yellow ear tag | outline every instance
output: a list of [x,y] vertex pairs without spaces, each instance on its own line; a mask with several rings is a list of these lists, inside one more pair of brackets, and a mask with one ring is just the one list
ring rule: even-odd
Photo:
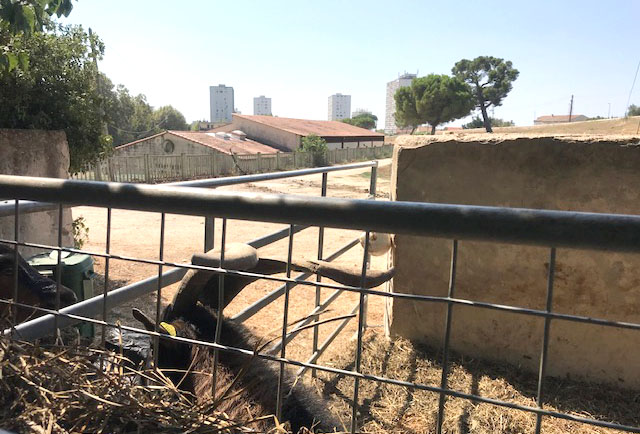
[[165,322],[161,322],[160,325],[162,327],[168,332],[170,336],[176,337],[178,335],[174,326],[170,324]]

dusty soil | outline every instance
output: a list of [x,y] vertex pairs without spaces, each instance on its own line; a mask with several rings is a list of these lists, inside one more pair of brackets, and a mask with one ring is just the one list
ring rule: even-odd
[[[112,214],[111,253],[136,258],[159,259],[160,214],[113,209]],[[165,221],[164,259],[173,262],[188,262],[193,253],[203,250],[204,218],[168,214]],[[321,175],[311,175],[293,179],[277,180],[223,188],[223,190],[297,194],[319,196],[321,189]],[[369,188],[370,168],[329,173],[328,196],[344,198],[366,198]],[[73,210],[73,218],[83,216],[89,229],[89,240],[83,249],[92,252],[106,252],[106,209],[76,206]],[[109,267],[110,290],[158,274],[158,266],[111,259]],[[281,331],[284,298],[281,297],[245,323],[258,335],[273,337]],[[280,224],[228,220],[227,225],[227,242],[245,242],[287,227]],[[232,316],[280,285],[276,282],[263,280],[250,285],[225,310],[226,316]],[[291,291],[289,320],[307,316],[315,305],[315,287],[299,286]],[[140,326],[131,316],[131,308],[135,306],[155,315],[156,294],[152,293],[132,303],[113,309],[108,321]],[[317,252],[318,228],[310,228],[294,235],[293,253],[315,259]],[[287,347],[287,357],[303,361],[311,355],[312,330],[301,332]],[[360,235],[357,231],[326,229],[324,247],[326,256]],[[352,320],[320,362],[325,363],[337,354],[341,354],[356,345],[351,338],[356,330],[356,321]],[[331,306],[331,312],[326,314],[325,318],[349,313],[358,301],[358,294],[344,292]],[[368,326],[378,328],[383,326],[383,300],[378,297],[369,297]],[[388,198],[389,188],[390,160],[381,160],[377,185],[377,196],[381,199]],[[269,255],[286,258],[288,240],[285,239],[259,250]],[[356,265],[362,262],[363,249],[358,245],[342,256],[339,261]],[[170,301],[177,288],[176,284],[161,290],[163,305]],[[333,323],[320,327],[320,343],[336,327]],[[373,268],[385,268],[387,263],[386,255],[373,258]],[[95,269],[100,275],[104,274],[105,259],[96,257]],[[220,244],[222,220],[216,219],[215,245]],[[322,293],[322,300],[334,291],[326,288]],[[96,291],[103,291],[103,280],[99,279]]]

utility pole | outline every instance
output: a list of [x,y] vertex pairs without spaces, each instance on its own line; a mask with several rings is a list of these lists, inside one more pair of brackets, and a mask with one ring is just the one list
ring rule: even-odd
[[571,122],[573,109],[573,105],[574,95],[571,96],[571,97],[569,113],[569,118],[568,122]]
[[608,103],[608,114],[607,118],[610,119],[611,117],[610,115],[611,103]]

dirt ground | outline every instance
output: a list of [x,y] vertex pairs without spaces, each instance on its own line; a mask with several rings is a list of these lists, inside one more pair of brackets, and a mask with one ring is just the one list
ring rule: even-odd
[[[159,258],[160,214],[113,209],[112,214],[111,253],[130,257],[154,259]],[[192,254],[203,250],[204,218],[166,214],[165,227],[164,259],[173,262],[188,262]],[[276,180],[222,188],[229,191],[283,193],[319,196],[321,189],[321,174],[289,179]],[[370,169],[358,169],[349,171],[329,173],[328,197],[351,198],[366,198],[369,189]],[[106,209],[90,207],[74,207],[73,218],[84,217],[89,230],[89,240],[82,249],[92,252],[106,252]],[[158,266],[111,259],[109,269],[110,290],[158,274]],[[273,337],[281,332],[284,296],[280,298],[245,322],[257,335]],[[228,220],[227,225],[227,243],[248,241],[284,228],[287,225],[258,222]],[[259,281],[246,288],[225,310],[225,315],[232,316],[280,285],[272,281]],[[290,320],[307,316],[315,305],[315,287],[300,285],[291,290],[289,316]],[[155,314],[156,293],[152,293],[132,303],[115,308],[110,313],[109,321],[128,325],[141,326],[131,318],[131,309],[134,305],[150,314]],[[302,255],[311,259],[317,258],[318,228],[309,228],[294,235],[293,255]],[[355,346],[353,337],[357,322],[353,319],[319,362],[328,363],[335,354],[341,354]],[[298,335],[287,347],[287,357],[304,361],[311,355],[312,331],[308,330]],[[325,233],[324,250],[326,256],[360,235],[357,231],[327,229]],[[346,292],[331,305],[329,312],[323,318],[348,314],[358,302],[358,294]],[[383,300],[379,297],[370,297],[367,322],[369,327],[381,329],[383,325]],[[387,199],[389,193],[390,159],[380,161],[377,191],[378,200]],[[284,239],[259,250],[269,255],[286,258],[288,241]],[[354,265],[361,264],[363,249],[358,245],[337,260]],[[163,305],[170,301],[177,288],[176,283],[162,290]],[[387,260],[386,256],[373,257],[372,268],[386,268]],[[336,326],[331,323],[320,327],[320,343]],[[222,220],[216,218],[215,233],[216,246],[220,244]],[[95,272],[104,275],[104,259],[96,257]],[[334,291],[323,289],[322,300]],[[99,282],[94,291],[101,292],[104,288]]]

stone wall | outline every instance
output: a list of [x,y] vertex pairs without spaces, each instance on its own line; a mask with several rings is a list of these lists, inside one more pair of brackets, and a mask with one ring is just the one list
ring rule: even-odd
[[[0,174],[63,178],[69,178],[69,152],[65,133],[60,131],[25,130],[0,129]],[[58,217],[58,211],[50,211],[26,214],[21,214],[19,220],[19,236],[21,241],[51,245],[57,245]],[[73,239],[71,229],[72,218],[70,209],[65,209],[63,213],[63,227],[62,238],[64,246],[73,246]],[[0,217],[0,238],[15,240],[14,217]],[[27,257],[42,250],[32,248],[22,247],[20,252]],[[0,199],[12,199],[0,197]]]
[[[542,137],[486,135],[438,137],[401,137],[396,141],[392,178],[392,200],[634,214],[640,214],[640,138],[627,136],[591,137]],[[580,250],[558,249],[553,310],[563,313],[640,323],[640,255]],[[460,240],[455,297],[544,310],[549,249]],[[551,375],[607,382],[627,387],[640,388],[640,332],[556,320],[552,320],[547,371]],[[470,356],[505,361],[532,371],[538,368],[544,320],[539,318],[464,306],[454,306],[451,345],[454,350]],[[396,271],[392,291],[415,294],[446,296],[448,287],[451,240],[396,235],[393,255]],[[388,299],[386,315],[387,332],[438,347],[443,344],[445,304]]]

